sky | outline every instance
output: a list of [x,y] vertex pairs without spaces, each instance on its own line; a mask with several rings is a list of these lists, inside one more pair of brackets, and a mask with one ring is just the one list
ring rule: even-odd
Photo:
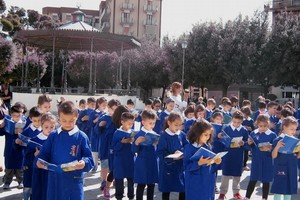
[[[171,38],[177,37],[182,34],[190,31],[195,24],[207,21],[218,21],[222,20],[224,22],[236,18],[239,14],[252,16],[255,10],[263,10],[265,4],[272,1],[268,0],[163,0],[162,17],[162,37],[167,35]],[[25,9],[33,9],[42,12],[42,8],[47,6],[64,7],[75,7],[80,4],[82,9],[99,9],[100,0],[5,0],[8,9],[11,5],[16,5]]]

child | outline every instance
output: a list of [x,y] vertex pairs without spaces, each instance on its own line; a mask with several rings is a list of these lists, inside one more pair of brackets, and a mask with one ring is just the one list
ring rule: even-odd
[[200,105],[197,105],[194,111],[194,114],[195,118],[200,120],[201,119],[206,119],[207,110],[205,108],[203,104],[198,104]]
[[[247,106],[245,106],[241,108],[241,112],[243,113],[243,117],[244,117],[242,124],[248,131],[248,135],[249,134],[254,130],[254,122],[252,118],[250,117],[252,114],[251,108]],[[246,171],[248,171],[250,170],[248,166],[247,167],[247,163],[249,156],[249,152],[246,148],[244,151],[244,168],[242,168]]]
[[222,105],[220,106],[222,113],[223,111],[223,116],[224,118],[223,123],[226,124],[230,123],[232,116],[231,112],[230,111],[230,110],[232,106],[231,101],[225,98],[222,102]]
[[128,99],[127,102],[127,107],[130,112],[134,114],[138,114],[138,112],[135,108],[134,105],[135,107],[135,105],[132,99]]
[[232,115],[235,111],[240,109],[238,103],[239,105],[239,100],[237,96],[232,96],[230,99],[232,105],[231,109],[231,113]]
[[179,159],[166,158],[166,156],[176,153],[183,153],[183,148],[188,142],[185,135],[181,130],[182,120],[180,114],[174,112],[169,115],[165,121],[164,132],[162,133],[157,146],[157,152],[159,159],[159,191],[162,192],[162,200],[168,200],[170,197],[170,192],[179,192],[179,199],[182,200],[185,196],[184,177],[183,162],[182,157],[178,158]]
[[275,133],[279,136],[281,131],[282,125],[282,120],[287,117],[289,116],[293,116],[293,114],[291,110],[287,108],[285,108],[281,110],[281,117],[277,123],[276,122],[275,129]]
[[155,132],[159,134],[160,132],[160,114],[162,113],[161,106],[161,100],[158,98],[157,98],[153,100],[153,109],[156,113],[157,117],[155,124],[155,127],[153,129]]
[[[244,147],[244,142],[246,142],[248,138],[248,131],[242,126],[243,114],[239,111],[233,112],[231,123],[226,126],[224,130],[231,139],[236,139],[237,141],[232,144],[225,149],[228,150],[228,154],[223,158],[222,165],[222,177],[221,182],[219,199],[226,199],[226,194],[228,190],[229,180],[231,178],[233,179],[232,188],[235,199],[243,199],[239,192],[240,188],[239,184],[243,168]],[[217,136],[220,138],[224,137],[222,133]]]
[[171,97],[174,101],[175,102],[175,106],[174,111],[181,112],[187,107],[187,102],[189,94],[189,92],[185,92],[184,94],[184,98],[182,101],[181,91],[182,93],[182,87],[181,83],[177,82],[173,82],[171,86],[171,91],[172,95]]
[[89,124],[89,117],[92,112],[94,112],[96,106],[96,102],[95,98],[91,97],[87,99],[87,109],[81,112],[80,113],[78,117],[79,120],[78,123],[81,124],[80,129],[82,131],[88,136],[89,140],[91,139],[91,134],[90,130],[91,124]]
[[171,112],[173,112],[175,104],[175,101],[171,98],[167,98],[165,102],[166,109],[160,114],[160,120],[159,118],[160,126],[158,134],[161,134],[162,130],[163,132],[163,128],[165,121],[165,119],[169,116]]
[[256,120],[258,116],[258,115],[262,114],[266,114],[267,112],[266,107],[266,103],[264,102],[259,102],[258,105],[258,110],[254,113],[253,120],[256,121]]
[[[144,106],[144,110],[151,111],[152,111],[153,101],[150,99],[146,99],[144,103],[145,107]],[[137,121],[139,125],[139,129],[141,125],[140,124],[142,120],[141,113],[143,112],[138,113],[138,114],[135,119],[136,123]],[[136,127],[133,128],[136,130],[138,130],[138,128]]]
[[213,111],[214,110],[216,105],[216,101],[212,98],[210,98],[207,100],[206,113],[206,118],[207,120],[210,119],[211,115],[212,115]]
[[278,109],[278,104],[276,102],[272,101],[270,101],[267,105],[267,111],[266,115],[269,116],[271,124],[270,122],[270,128],[273,132],[275,129],[275,127],[276,123],[280,120],[276,117],[277,107]]
[[251,167],[250,180],[247,187],[246,198],[244,199],[250,199],[255,187],[257,181],[261,181],[263,186],[262,189],[262,199],[265,200],[268,198],[270,183],[273,179],[273,161],[271,156],[272,144],[276,138],[276,134],[269,129],[269,124],[270,122],[268,116],[264,115],[259,115],[256,121],[257,129],[250,133],[250,137],[248,139],[248,145],[250,145],[252,153],[252,160]]
[[[33,162],[35,155],[34,157],[34,152],[31,148],[27,147],[25,147],[24,152],[23,173],[24,173],[23,178],[23,185],[24,183],[23,194],[24,200],[28,200],[29,199],[31,195],[32,175]],[[29,118],[31,122],[31,124],[26,128],[24,130],[21,134],[29,138],[33,138],[37,136],[41,131],[42,130],[40,126],[40,119],[42,114],[38,108],[39,107],[34,107],[29,110]],[[28,144],[23,144],[22,139],[21,141],[18,137],[15,141],[16,144],[23,146],[23,147],[27,145]]]
[[[37,168],[35,164],[37,160],[36,161],[36,157],[35,157],[32,173],[32,194],[31,199],[34,200],[46,200],[47,196],[47,190],[48,174],[47,170]],[[31,139],[32,141],[37,143],[41,145],[43,145],[46,140],[51,132],[55,129],[56,125],[56,121],[57,121],[55,116],[49,113],[47,113],[42,115],[41,120],[41,124],[42,132],[40,133],[35,137]],[[35,156],[38,154],[40,149],[30,143],[29,144],[27,148],[30,148],[34,155]]]
[[[85,112],[87,104],[86,105],[86,101],[85,99],[81,99],[79,102],[79,106],[78,111],[79,117],[81,114],[82,116],[84,112]],[[78,117],[76,124],[81,131],[82,122]]]
[[133,139],[131,137],[132,130],[131,129],[134,123],[134,115],[128,112],[124,112],[121,116],[121,122],[122,126],[118,129],[116,131],[113,136],[112,142],[112,146],[114,154],[113,166],[113,172],[115,180],[116,186],[116,191],[115,196],[117,200],[123,199],[124,189],[124,178],[128,179],[127,180],[128,192],[128,196],[129,200],[134,198],[134,185],[133,181],[134,169],[134,154],[131,150],[132,143]]
[[[295,135],[298,124],[297,120],[293,117],[289,116],[282,120],[282,134],[274,140],[273,145],[274,148],[272,152],[272,156],[274,160],[274,178],[272,186],[271,191],[274,195],[274,200],[280,200],[282,194],[284,197],[284,199],[291,200],[291,195],[296,194],[298,189],[297,184],[297,158],[296,154],[284,154],[278,152],[280,148],[284,146],[282,141],[285,135],[291,136]],[[300,158],[300,154],[298,152],[298,158]]]
[[[18,145],[13,145],[18,137],[18,134],[22,132],[22,129],[15,129],[15,134],[7,133],[4,128],[5,124],[3,123],[2,122],[2,127],[0,130],[0,136],[6,135],[5,136],[4,158],[5,166],[5,174],[3,178],[4,186],[3,184],[3,189],[6,190],[10,188],[10,185],[13,179],[13,176],[16,176],[16,179],[18,183],[18,189],[22,189],[23,187],[23,169],[22,171],[23,165],[23,148],[16,146]],[[22,108],[19,106],[15,105],[11,107],[11,120],[15,122],[16,123],[24,123],[22,120]]]
[[190,128],[194,123],[196,120],[194,113],[195,112],[194,109],[195,108],[189,107],[184,111],[185,118],[184,121],[184,133],[188,134],[187,133],[189,132]]
[[250,110],[252,105],[250,100],[245,99],[244,101],[243,99],[242,106],[242,107],[246,106],[250,108]]
[[154,145],[142,145],[141,143],[145,141],[145,137],[144,137],[147,133],[152,132],[155,125],[156,117],[155,112],[144,111],[142,114],[142,123],[143,127],[137,134],[134,138],[134,141],[132,145],[132,151],[137,154],[137,156],[134,165],[134,183],[137,183],[136,194],[136,200],[143,200],[143,196],[144,190],[147,184],[147,200],[153,200],[155,183],[158,183],[158,173],[157,158]]
[[96,125],[100,117],[101,118],[105,113],[105,111],[107,107],[107,100],[103,97],[101,97],[96,100],[96,108],[89,116],[89,121],[91,140],[91,147],[94,161],[95,165],[92,171],[95,172],[97,171],[98,167],[98,159],[99,155],[98,155],[100,139],[100,134],[98,134],[97,128],[95,132],[94,129],[94,127],[98,128],[97,125]]
[[[83,184],[83,178],[84,172],[89,172],[94,166],[92,154],[86,134],[79,130],[75,124],[78,116],[78,112],[72,101],[65,101],[58,107],[58,114],[61,126],[61,127],[51,133],[42,148],[37,157],[55,165],[59,165],[75,161],[79,161],[74,167],[70,167],[71,171],[59,173],[52,171],[48,171],[48,176],[47,199],[63,199],[82,200],[84,199]],[[43,165],[39,160],[36,165],[40,168],[47,169],[47,166]]]
[[100,134],[99,155],[100,160],[101,164],[101,178],[102,180],[100,188],[102,190],[104,190],[104,197],[106,198],[110,198],[109,190],[109,186],[106,184],[106,180],[109,179],[109,183],[113,181],[113,178],[108,178],[109,166],[110,147],[113,136],[113,134],[116,130],[115,124],[113,123],[112,118],[112,117],[116,108],[118,107],[119,103],[116,99],[112,99],[107,103],[108,112],[100,118],[99,117],[98,124],[98,134]]
[[[211,158],[205,158],[201,157],[198,161],[193,161],[190,159],[198,150],[201,147],[211,150],[212,134],[212,126],[205,119],[201,119],[194,124],[191,128],[188,137],[190,143],[185,146],[184,151],[184,157],[185,179],[185,190],[186,200],[193,200],[198,199],[209,200],[213,200],[215,195],[214,190],[216,182],[216,178],[215,174],[217,167],[215,164],[211,165]],[[217,164],[221,164],[221,158],[217,158],[214,162]]]

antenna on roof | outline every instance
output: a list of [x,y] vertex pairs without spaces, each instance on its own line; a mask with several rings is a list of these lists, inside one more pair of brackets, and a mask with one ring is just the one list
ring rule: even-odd
[[81,6],[81,4],[82,3],[78,2],[77,1],[76,6],[79,10]]

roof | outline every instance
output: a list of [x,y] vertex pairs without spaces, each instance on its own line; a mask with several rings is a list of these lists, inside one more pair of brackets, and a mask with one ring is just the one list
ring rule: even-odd
[[[63,7],[45,7],[43,8],[42,9],[42,14],[44,14],[48,15],[50,13],[72,13],[79,10],[77,9],[79,8]],[[84,14],[94,16],[99,16],[99,10],[92,10],[80,9]]]
[[57,29],[62,30],[73,30],[90,31],[94,31],[98,32],[101,31],[84,22],[80,21],[75,21],[77,22],[71,22],[64,24],[57,28]]

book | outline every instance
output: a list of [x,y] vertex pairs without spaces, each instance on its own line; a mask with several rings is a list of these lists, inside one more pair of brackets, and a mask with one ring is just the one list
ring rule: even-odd
[[212,159],[210,163],[208,164],[213,164],[217,158],[221,158],[227,154],[229,152],[221,152],[217,154],[216,154],[213,152],[205,148],[201,147],[200,147],[198,151],[189,159],[193,161],[198,161],[201,157],[205,158],[209,158]]
[[132,130],[132,132],[130,134],[130,138],[134,138],[137,133],[137,131]]
[[217,133],[218,135],[221,131],[222,133],[223,127],[223,126],[224,125],[220,124],[211,123],[214,129],[214,132],[217,137]]
[[177,153],[171,154],[165,157],[166,158],[178,159],[179,158],[182,156],[183,156],[183,152],[179,152],[181,153]]
[[241,136],[239,137],[233,137],[231,141],[230,148],[239,148],[240,146],[239,142],[240,143],[242,140],[243,142],[243,137]]
[[300,151],[300,140],[297,145],[294,149],[293,152],[295,153],[299,153]]
[[42,146],[42,145],[34,141],[32,141],[30,137],[25,136],[22,134],[18,134],[18,138],[22,141],[22,145],[20,146],[26,146],[30,145],[31,147],[36,148],[36,147],[40,149]]
[[40,158],[38,158],[39,162],[47,167],[47,170],[52,171],[59,173],[72,171],[76,170],[74,168],[79,162],[77,160],[71,161],[73,162],[65,163],[60,165],[56,165],[48,162]]
[[25,126],[26,124],[27,123],[21,120],[18,122],[17,123],[12,120],[11,118],[5,117],[4,121],[5,125],[4,130],[8,133],[13,135],[14,133],[15,135],[15,129],[23,129]]
[[295,151],[294,150],[298,148],[297,145],[298,145],[300,140],[298,138],[291,136],[285,135],[283,139],[284,146],[280,148],[279,148],[278,152],[285,154],[291,154]]
[[223,145],[227,148],[229,148],[231,144],[231,140],[232,140],[230,136],[228,136],[228,134],[224,131],[221,132],[223,136],[223,138],[219,138],[219,141],[223,144],[225,144]]
[[141,122],[135,121],[134,122],[134,131],[137,132],[141,130]]
[[260,150],[261,151],[271,151],[272,147],[272,144],[269,142],[262,142],[264,143],[260,143],[259,142],[258,147]]
[[232,118],[230,115],[226,114],[223,113],[223,118],[224,116],[223,123],[225,124],[229,124],[231,122]]
[[142,145],[146,146],[151,145],[159,140],[160,135],[154,132],[149,132],[144,135],[145,139],[145,141],[140,143]]
[[253,141],[253,144],[257,147],[258,146],[253,137],[249,134],[249,138]]

